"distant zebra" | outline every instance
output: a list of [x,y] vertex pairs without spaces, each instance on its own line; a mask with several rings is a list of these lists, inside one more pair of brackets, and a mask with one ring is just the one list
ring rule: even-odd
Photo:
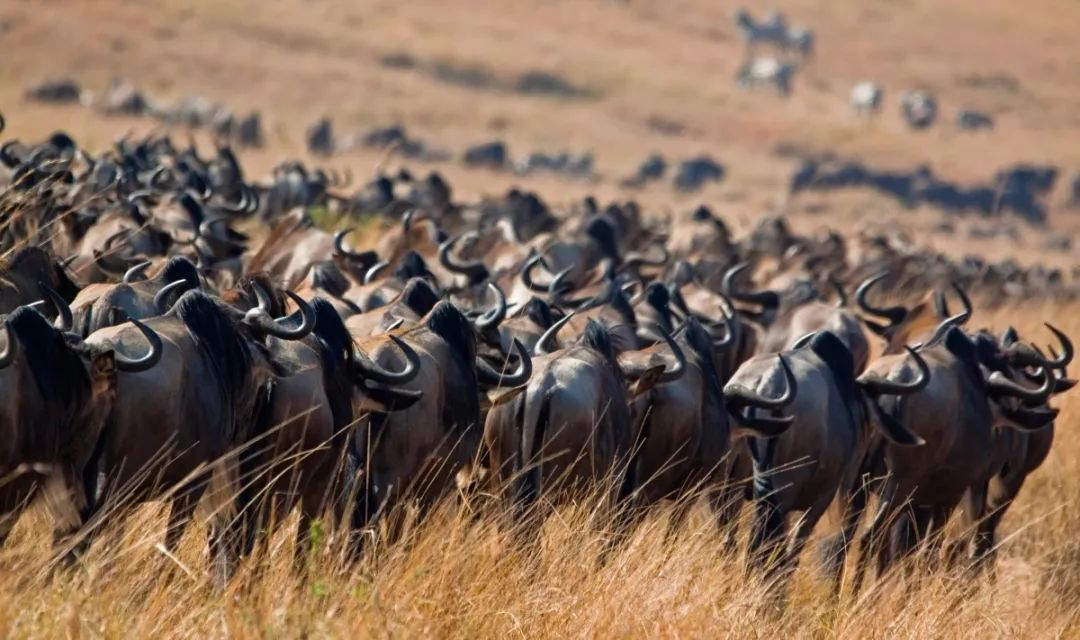
[[804,27],[792,27],[786,32],[784,47],[787,50],[796,52],[802,60],[807,60],[813,57],[815,46],[815,38],[814,33],[811,29]]
[[769,43],[784,49],[787,45],[787,32],[786,19],[779,12],[772,12],[760,23],[756,22],[752,16],[744,9],[739,8],[734,12],[733,17],[735,23],[744,39],[748,53],[752,53],[758,43]]
[[741,87],[752,89],[764,85],[770,85],[774,87],[780,96],[786,97],[790,94],[792,81],[796,69],[795,65],[772,58],[757,58],[750,61],[742,66],[737,73],[736,78]]
[[881,87],[872,82],[865,81],[857,84],[853,87],[850,96],[850,101],[852,108],[856,114],[862,116],[875,115],[879,112],[883,98],[884,93]]

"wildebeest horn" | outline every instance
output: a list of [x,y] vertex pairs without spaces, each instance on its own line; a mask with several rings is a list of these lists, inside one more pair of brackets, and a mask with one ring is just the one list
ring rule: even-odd
[[364,261],[370,259],[370,252],[355,252],[349,249],[345,245],[345,237],[355,229],[350,228],[339,231],[334,235],[334,248],[336,255],[348,259]]
[[1045,325],[1057,338],[1061,345],[1062,349],[1060,356],[1057,355],[1051,347],[1051,352],[1055,354],[1055,358],[1046,360],[1046,365],[1055,369],[1062,369],[1070,364],[1074,356],[1074,348],[1072,343],[1066,334],[1048,322]]
[[900,395],[913,394],[923,389],[928,385],[930,378],[929,367],[923,358],[911,347],[905,345],[905,349],[914,360],[919,370],[919,375],[916,380],[905,383],[893,381],[871,372],[867,372],[858,378],[858,383],[861,388],[874,395],[883,395],[887,394]]
[[365,273],[363,279],[363,284],[369,284],[375,280],[380,272],[389,266],[389,261],[381,260],[370,267]]
[[847,294],[842,285],[833,278],[831,277],[827,280],[837,295],[837,307],[842,308],[848,306],[848,299]]
[[532,278],[532,271],[538,266],[543,265],[546,269],[546,264],[541,254],[536,254],[527,260],[521,269],[520,276],[523,283],[531,292],[547,294],[551,288],[536,284]]
[[966,316],[965,312],[961,312],[940,322],[929,339],[923,344],[934,344],[938,341],[951,329],[958,324],[962,323]]
[[118,352],[114,351],[115,364],[118,370],[125,372],[135,373],[148,370],[157,364],[163,353],[163,345],[160,336],[149,327],[136,319],[128,320],[144,335],[150,346],[149,352],[142,357],[134,359],[124,356]]
[[122,282],[129,284],[138,280],[145,280],[145,270],[153,263],[150,261],[143,261],[129,268],[123,275]]
[[735,404],[767,409],[777,409],[787,406],[795,399],[797,392],[797,382],[786,360],[782,355],[778,354],[777,356],[785,375],[787,386],[785,393],[777,398],[768,398],[740,384],[729,383],[724,389],[724,396]]
[[186,291],[190,284],[186,279],[179,279],[164,286],[154,295],[153,302],[155,307],[161,315],[165,313],[172,307],[166,303],[168,298],[173,292],[180,291]]
[[133,192],[128,195],[126,199],[128,203],[135,204],[140,200],[144,199],[151,200],[156,200],[157,195],[153,190],[147,189],[142,189]]
[[663,383],[675,381],[681,377],[685,371],[686,365],[686,360],[685,355],[672,337],[658,324],[653,324],[651,328],[656,333],[665,341],[675,358],[675,365],[669,369],[665,369],[664,373],[658,378],[658,383]]
[[537,341],[534,348],[534,353],[538,355],[551,353],[555,348],[555,339],[560,329],[568,323],[575,314],[571,311],[554,323],[543,333]]
[[419,355],[407,343],[396,336],[387,334],[387,336],[403,354],[407,362],[405,368],[399,372],[394,372],[384,369],[358,350],[355,354],[353,364],[364,378],[388,385],[396,385],[408,383],[414,378],[419,370],[420,364]]
[[[199,226],[199,230],[198,237],[207,238],[212,238],[214,241],[224,243],[242,249],[246,248],[244,244],[229,237],[229,233],[228,222],[222,218],[216,218],[203,221]],[[216,226],[221,226],[225,228],[221,235],[215,235],[213,231]]]
[[485,385],[506,388],[518,387],[528,382],[532,373],[532,362],[527,350],[516,337],[513,342],[515,350],[519,357],[519,365],[517,371],[509,373],[500,373],[492,368],[487,363],[480,359],[476,359],[476,372],[478,382]]
[[270,295],[257,281],[252,281],[252,287],[258,300],[258,307],[249,311],[245,316],[245,322],[255,326],[269,335],[285,340],[299,340],[307,336],[314,327],[316,319],[314,311],[306,301],[291,290],[286,290],[286,294],[298,306],[301,319],[301,323],[298,327],[290,328],[283,323],[287,320],[269,318],[269,311],[271,307]]
[[[44,283],[39,281],[38,286],[45,295],[49,302],[57,312],[56,324],[54,326],[63,331],[70,331],[73,325],[73,316],[70,307],[60,294]],[[34,304],[43,303],[40,301]]]
[[2,354],[0,354],[0,370],[9,366],[14,362],[18,352],[18,343],[9,323],[5,318],[4,326],[7,337],[7,344]]
[[802,336],[789,345],[791,350],[798,349],[805,347],[810,341],[819,332],[813,331],[815,332],[810,332]]
[[952,282],[951,286],[960,299],[964,309],[958,315],[962,316],[962,320],[958,321],[962,324],[969,319],[973,310],[973,306],[970,299],[964,289],[956,282]]
[[458,273],[468,276],[471,283],[476,283],[480,282],[488,276],[488,270],[482,261],[473,261],[465,263],[459,263],[455,261],[452,255],[452,251],[454,246],[461,236],[450,238],[440,245],[438,251],[438,259],[441,265],[449,271],[453,273]]
[[494,283],[488,283],[487,288],[494,293],[496,301],[495,306],[474,321],[475,326],[481,330],[498,327],[501,322],[505,319],[507,312],[507,301],[505,296],[501,289]]
[[739,290],[735,282],[739,275],[748,269],[750,265],[746,262],[742,262],[729,269],[725,274],[722,281],[722,291],[731,298],[738,301],[759,305],[765,308],[773,309],[779,306],[779,295],[772,291],[751,292]]
[[572,290],[572,287],[563,287],[564,282],[573,267],[568,267],[556,275],[549,285],[549,297],[552,303],[564,309],[577,309],[595,300],[595,298],[573,299],[564,297],[564,289],[568,292]]
[[[905,307],[901,306],[885,307],[876,307],[870,304],[866,299],[868,291],[876,284],[890,275],[887,271],[883,271],[871,276],[862,282],[857,289],[855,295],[856,301],[859,307],[868,314],[888,319],[892,326],[899,324],[906,318],[908,311]],[[887,330],[892,327],[886,327]]]
[[1054,387],[1052,376],[1045,368],[1040,368],[1039,373],[1043,381],[1041,386],[1037,389],[1029,389],[1020,385],[1004,376],[1001,372],[992,372],[986,381],[986,387],[991,396],[995,398],[1010,397],[1017,398],[1028,404],[1042,404],[1048,399]]

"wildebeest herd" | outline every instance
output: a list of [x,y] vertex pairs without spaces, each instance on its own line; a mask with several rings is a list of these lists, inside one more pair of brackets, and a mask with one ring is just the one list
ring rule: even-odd
[[[997,525],[1029,474],[1046,459],[1054,434],[1053,397],[1074,385],[1064,371],[1074,355],[1068,336],[1047,324],[1059,346],[1044,351],[1011,328],[998,336],[978,329],[968,293],[994,292],[999,283],[984,271],[880,237],[795,234],[781,218],[766,219],[740,239],[707,207],[666,221],[627,201],[602,205],[590,197],[555,214],[537,195],[517,190],[475,203],[458,202],[441,176],[381,175],[354,193],[342,193],[335,177],[297,162],[282,163],[265,181],[249,179],[227,143],[207,155],[162,135],[124,139],[96,154],[60,131],[41,142],[0,144],[4,260],[0,269],[0,312],[5,313],[0,364],[3,535],[38,494],[49,494],[59,555],[72,559],[93,540],[91,524],[147,501],[169,500],[165,548],[174,550],[201,499],[213,502],[208,541],[216,573],[223,578],[297,507],[299,553],[315,519],[327,519],[360,550],[361,535],[413,504],[421,518],[444,495],[489,489],[524,519],[586,491],[606,496],[615,530],[626,532],[653,506],[675,499],[677,528],[693,498],[705,498],[719,524],[733,523],[744,506],[752,511],[747,565],[773,575],[787,575],[827,507],[840,505],[842,530],[821,546],[837,580],[869,504],[877,506],[861,534],[855,584],[872,562],[880,575],[923,543],[934,550],[950,517],[962,518],[961,536],[939,553],[949,561],[992,566]],[[377,229],[363,250],[350,245],[348,228],[333,234],[315,224],[329,213],[342,222]]]

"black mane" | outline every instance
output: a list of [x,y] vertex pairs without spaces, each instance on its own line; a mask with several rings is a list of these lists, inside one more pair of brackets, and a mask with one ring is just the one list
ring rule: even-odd
[[350,366],[354,352],[353,341],[338,313],[330,303],[321,297],[317,297],[310,303],[317,319],[312,335],[319,349],[324,368],[324,384],[327,389],[331,412],[334,420],[335,429],[343,428],[352,421],[352,382]]
[[46,319],[36,311],[27,307],[20,307],[7,316],[7,322],[24,358],[42,402],[41,411],[34,411],[27,398],[20,398],[20,422],[24,426],[22,436],[25,440],[24,454],[33,459],[36,455],[48,460],[47,452],[69,440],[68,433],[78,426],[75,422],[90,399],[91,392],[89,375],[79,352],[67,344],[61,332],[52,327]]
[[[208,363],[216,378],[214,386],[218,391],[227,411],[244,408],[247,398],[248,383],[253,366],[252,354],[245,339],[230,319],[217,303],[201,291],[193,290],[184,294],[168,314],[181,320],[193,338],[204,360]],[[235,438],[237,425],[244,415],[231,415],[230,424],[222,427],[230,429],[229,438]]]

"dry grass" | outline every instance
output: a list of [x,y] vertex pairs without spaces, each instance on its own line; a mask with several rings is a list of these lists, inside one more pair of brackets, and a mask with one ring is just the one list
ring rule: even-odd
[[[441,167],[460,196],[471,197],[521,182],[560,204],[592,191],[602,198],[635,196],[660,213],[704,200],[743,229],[764,207],[787,210],[799,230],[889,221],[902,214],[916,236],[934,226],[936,215],[902,212],[862,193],[829,200],[826,215],[807,215],[781,198],[789,164],[772,153],[785,140],[902,167],[927,160],[944,174],[972,181],[1018,159],[1080,165],[1075,139],[1080,88],[1072,61],[1080,55],[1075,3],[1068,0],[903,1],[856,4],[848,0],[778,2],[794,21],[816,27],[822,50],[790,102],[738,92],[730,82],[742,52],[728,15],[733,5],[700,0],[423,1],[346,3],[329,0],[246,0],[140,3],[113,0],[0,3],[0,38],[11,64],[0,66],[0,100],[11,137],[37,139],[62,125],[90,149],[100,149],[126,129],[148,130],[150,122],[102,118],[84,109],[31,106],[19,97],[30,82],[67,74],[98,88],[116,74],[169,98],[196,91],[240,109],[261,107],[268,118],[269,146],[242,159],[256,177],[287,154],[301,155],[302,127],[325,112],[345,131],[398,121],[432,142],[454,148],[492,136],[506,136],[515,150],[595,149],[601,171],[618,178],[652,149],[679,157],[711,152],[732,168],[729,180],[688,198],[664,188],[628,195],[607,182],[597,186]],[[464,516],[450,500],[402,544],[380,549],[357,565],[341,564],[330,539],[317,546],[305,576],[293,574],[291,530],[276,533],[267,553],[247,562],[226,592],[219,592],[206,577],[201,526],[189,533],[175,559],[158,549],[166,521],[154,505],[108,526],[79,569],[52,573],[50,523],[39,508],[26,515],[0,554],[0,634],[4,637],[294,637],[305,636],[508,637],[1080,637],[1080,441],[1080,395],[1059,399],[1058,439],[1047,463],[1031,478],[1006,520],[996,585],[944,573],[925,577],[908,592],[894,583],[857,599],[831,600],[808,554],[793,584],[789,607],[776,609],[761,586],[743,575],[741,559],[726,552],[704,509],[674,538],[665,537],[667,512],[658,509],[605,564],[597,559],[608,535],[594,523],[588,504],[562,510],[547,522],[536,545],[516,546],[502,518]],[[480,65],[503,78],[540,68],[597,91],[594,100],[555,100],[453,87],[420,73],[386,69],[379,58],[402,51],[427,64]],[[895,112],[895,91],[919,84],[936,90],[949,110],[965,105],[994,111],[1000,124],[992,135],[961,136],[945,126],[917,136],[904,131]],[[1048,302],[976,315],[977,324],[1000,328],[1009,322],[1036,336],[1044,319],[1080,336],[1080,306]],[[883,81],[892,92],[889,113],[874,125],[853,121],[846,109],[847,90],[866,77]],[[948,241],[940,249],[1029,259],[1040,239],[1026,232],[1022,241]],[[1020,92],[1003,92],[963,80],[972,76],[1016,78]],[[356,153],[330,161],[364,171],[377,165],[380,155]],[[646,124],[654,116],[681,123],[684,134],[663,135]],[[1055,212],[1058,229],[1077,224]]]
[[[1070,637],[1080,634],[1080,550],[1075,533],[1080,527],[1080,447],[1075,438],[1080,402],[1073,394],[1062,399],[1057,442],[1048,462],[1031,479],[1004,524],[997,584],[956,573],[925,573],[915,582],[891,581],[856,599],[848,594],[834,602],[808,551],[795,578],[787,606],[778,606],[761,584],[743,574],[741,557],[725,551],[721,535],[702,507],[675,537],[666,536],[668,509],[657,509],[605,563],[599,559],[610,537],[588,501],[561,509],[546,522],[536,543],[522,545],[501,514],[472,517],[448,499],[424,525],[409,528],[402,543],[375,548],[358,564],[342,563],[330,532],[318,530],[306,573],[294,574],[291,526],[275,534],[266,552],[248,560],[224,593],[214,588],[204,569],[204,532],[197,526],[187,535],[175,559],[159,548],[165,523],[159,508],[145,506],[129,519],[110,521],[80,568],[51,572],[49,522],[40,510],[27,514],[0,555],[0,632],[6,637],[290,637],[307,636],[506,637],[837,637]],[[1042,319],[1052,318],[1073,335],[1080,334],[1078,308],[1049,303],[977,316],[982,324],[999,328],[1010,322],[1034,336]]]

